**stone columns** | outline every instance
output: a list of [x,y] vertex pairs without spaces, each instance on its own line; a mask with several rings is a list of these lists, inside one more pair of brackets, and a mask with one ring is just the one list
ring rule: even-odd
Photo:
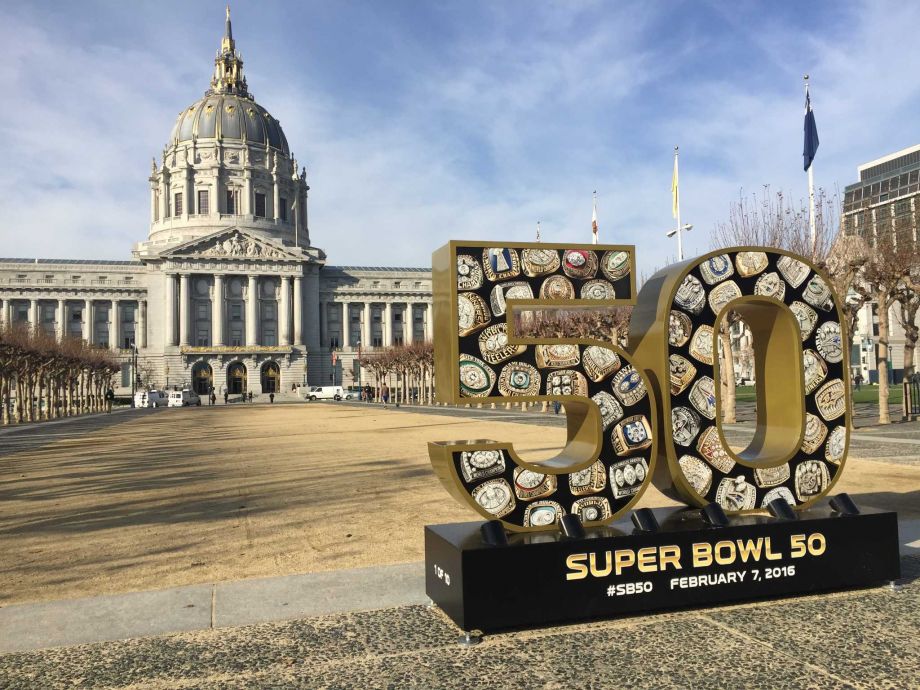
[[318,268],[314,265],[307,266],[306,285],[306,312],[307,316],[306,323],[306,345],[310,351],[316,352],[320,346],[319,337],[319,281]]
[[246,346],[255,346],[257,343],[258,326],[257,319],[258,312],[257,308],[258,302],[258,282],[256,274],[248,276],[248,287],[246,295]]
[[[60,342],[65,338],[66,319],[66,300],[62,299],[58,299],[57,311],[56,312],[57,317],[56,322],[56,337]],[[2,321],[2,316],[0,316],[0,321]]]
[[190,308],[189,274],[183,272],[180,276],[179,311],[179,342],[180,346],[189,346],[189,306]]
[[290,295],[291,287],[291,281],[289,276],[281,276],[281,290],[278,317],[279,321],[280,343],[283,346],[291,346],[291,334],[290,330],[291,318],[291,299]]
[[425,331],[427,342],[433,342],[433,304],[427,302],[425,313]]
[[350,347],[350,306],[348,302],[342,302],[342,328],[341,332],[342,336],[342,340],[341,347]]
[[169,347],[177,344],[176,321],[176,274],[166,274],[166,343]]
[[90,299],[86,299],[84,305],[83,320],[82,322],[83,338],[88,344],[92,344],[93,336],[93,316],[92,311],[93,301]]
[[29,317],[30,327],[33,333],[37,333],[40,327],[39,320],[39,315],[38,300],[34,298],[30,300],[30,306]]
[[329,342],[328,327],[328,322],[329,304],[321,300],[319,304],[320,337],[321,347],[326,347]]
[[224,339],[224,328],[223,324],[224,310],[224,274],[215,274],[214,278],[213,293],[211,307],[212,335],[212,346],[222,346],[225,344]]
[[168,173],[165,167],[165,159],[160,181],[160,221],[164,222],[167,217],[172,216],[169,212],[170,202],[170,196],[167,178]]
[[109,319],[109,348],[119,348],[121,345],[119,340],[121,328],[120,299],[112,299],[111,303]]
[[361,341],[363,348],[369,348],[373,345],[371,336],[372,330],[372,311],[370,302],[364,302],[363,312],[364,316],[362,327]]
[[303,282],[301,276],[294,276],[294,283],[293,307],[294,313],[293,317],[294,323],[294,344],[299,346],[303,344]]
[[252,190],[252,170],[246,169],[243,174],[244,188],[241,203],[243,208],[237,212],[244,215],[250,215],[253,213]]
[[383,326],[382,333],[384,346],[393,346],[392,319],[392,304],[388,301],[384,306],[384,311],[382,321]]
[[194,189],[193,167],[187,161],[185,171],[184,199],[183,208],[183,220],[188,220],[189,215],[198,210],[195,208]]
[[413,333],[413,305],[411,302],[407,302],[403,315],[403,343],[406,345],[411,344]]
[[139,300],[138,304],[136,322],[136,345],[141,348],[147,348],[147,329],[146,331],[147,304],[146,300]]
[[9,321],[8,310],[10,301],[4,298],[0,299],[0,327],[3,327],[7,325]]
[[273,190],[273,218],[277,224],[280,218],[280,194],[278,174],[276,169],[272,172]]
[[157,186],[155,182],[151,184],[150,195],[150,202],[151,206],[150,215],[150,220],[151,224],[157,222],[157,216],[158,212],[157,203]]

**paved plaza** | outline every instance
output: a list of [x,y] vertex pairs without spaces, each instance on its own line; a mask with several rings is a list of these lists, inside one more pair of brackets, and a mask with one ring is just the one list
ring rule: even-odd
[[[920,582],[920,423],[864,428],[855,431],[848,467],[836,490],[847,491],[861,504],[900,512],[904,587],[898,591],[886,588],[488,636],[482,645],[467,649],[456,645],[457,628],[436,609],[424,607],[422,525],[476,518],[447,495],[429,468],[426,442],[475,437],[513,440],[526,457],[549,457],[564,441],[563,417],[515,409],[381,407],[359,403],[303,403],[128,411],[0,431],[0,604],[0,687],[234,688],[239,687],[587,687],[631,682],[634,687],[784,687],[910,687],[920,658],[916,617]],[[661,507],[677,505],[650,487],[642,505]],[[747,432],[738,425],[726,433],[734,444]],[[813,654],[801,660],[794,650],[807,642]]]

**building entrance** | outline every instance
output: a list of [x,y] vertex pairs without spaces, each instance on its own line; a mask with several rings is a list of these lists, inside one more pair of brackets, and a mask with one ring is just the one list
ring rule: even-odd
[[228,368],[227,378],[228,382],[228,392],[231,394],[244,394],[247,390],[247,373],[245,365],[239,362],[234,362]]
[[262,394],[277,393],[280,387],[280,370],[277,362],[267,362],[262,366],[261,377]]
[[199,362],[194,365],[192,373],[192,381],[193,389],[201,396],[205,396],[211,393],[213,382],[213,372],[211,366],[203,362]]

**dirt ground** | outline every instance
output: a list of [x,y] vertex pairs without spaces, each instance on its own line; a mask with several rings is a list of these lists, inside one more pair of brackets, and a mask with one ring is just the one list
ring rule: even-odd
[[[426,442],[471,438],[510,440],[529,458],[548,457],[564,442],[564,429],[343,405],[316,404],[209,407],[151,411],[82,435],[48,433],[48,442],[30,450],[0,456],[0,605],[169,587],[181,585],[416,561],[422,560],[424,524],[478,519],[477,515],[448,496],[429,467]],[[849,492],[862,504],[916,513],[920,467],[878,463],[852,457],[837,489]],[[674,504],[651,487],[641,505],[655,507]]]

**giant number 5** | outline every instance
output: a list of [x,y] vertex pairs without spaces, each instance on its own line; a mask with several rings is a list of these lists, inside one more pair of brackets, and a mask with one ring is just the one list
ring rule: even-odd
[[629,355],[613,343],[582,339],[538,339],[521,337],[514,332],[515,312],[556,307],[605,307],[636,303],[633,247],[598,245],[579,246],[535,243],[496,246],[487,243],[452,241],[433,255],[437,395],[441,402],[556,401],[566,404],[567,444],[558,456],[540,463],[523,462],[510,443],[482,440],[429,443],[430,460],[447,491],[488,519],[499,519],[513,532],[552,528],[566,512],[576,513],[585,524],[606,524],[633,505],[650,483],[656,453],[654,396],[643,373],[632,366]]
[[[642,287],[630,324],[630,346],[638,365],[650,372],[658,387],[660,459],[654,485],[665,493],[700,507],[714,500],[730,513],[761,509],[779,497],[796,507],[806,507],[826,494],[841,474],[848,451],[850,414],[847,357],[839,299],[819,270],[805,258],[782,250],[754,247],[738,247],[714,252],[661,270]],[[752,332],[757,393],[757,417],[754,437],[746,449],[736,453],[727,445],[721,426],[718,343],[720,324],[732,310],[742,317]]]

